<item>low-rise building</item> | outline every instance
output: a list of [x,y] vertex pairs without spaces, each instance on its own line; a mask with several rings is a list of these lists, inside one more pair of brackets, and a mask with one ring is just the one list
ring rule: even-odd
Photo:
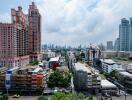
[[49,63],[49,68],[55,69],[55,68],[60,66],[60,57],[53,57],[55,58],[50,58]]
[[94,69],[89,66],[88,66],[85,64],[79,63],[75,63],[74,68],[73,66],[74,77],[74,81],[75,89],[80,90],[85,90],[89,89],[95,91],[95,90],[100,88],[100,87],[101,81],[100,83],[101,79],[98,75],[98,74]]
[[31,68],[31,67],[29,68],[21,69],[18,67],[14,68],[13,68],[6,71],[5,73],[1,73],[0,76],[0,92],[6,91],[7,88],[9,92],[22,92],[25,93],[23,92],[35,91],[33,92],[37,91],[42,92],[42,91],[44,87],[44,82],[45,74],[43,72],[42,68],[39,67],[35,68]]
[[126,71],[117,71],[116,76],[117,79],[118,77],[118,80],[120,83],[121,84],[125,87],[125,90],[131,93],[132,93],[132,74]]
[[118,89],[116,85],[107,80],[101,80],[101,87],[102,93],[115,94],[115,96],[118,92]]
[[118,64],[111,59],[101,59],[102,67],[102,71],[106,73],[109,73],[113,71],[114,70],[121,70],[122,69],[122,65]]

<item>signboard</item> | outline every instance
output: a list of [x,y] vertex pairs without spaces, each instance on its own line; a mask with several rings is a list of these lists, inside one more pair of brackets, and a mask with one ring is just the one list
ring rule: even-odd
[[5,81],[5,85],[6,89],[10,89],[11,87],[11,74],[7,73],[6,74]]

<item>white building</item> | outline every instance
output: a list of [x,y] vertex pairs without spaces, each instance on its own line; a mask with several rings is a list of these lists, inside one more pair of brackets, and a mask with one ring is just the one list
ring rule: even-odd
[[102,92],[104,93],[113,94],[117,94],[118,90],[117,86],[109,81],[107,80],[101,80],[101,84]]
[[111,59],[101,59],[102,65],[102,71],[108,73],[109,73],[114,70],[122,70],[122,65],[118,64]]

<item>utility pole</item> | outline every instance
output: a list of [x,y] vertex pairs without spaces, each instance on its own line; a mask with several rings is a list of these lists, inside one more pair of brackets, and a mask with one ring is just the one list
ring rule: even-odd
[[125,85],[126,87],[125,81],[126,83],[126,76],[124,79],[124,87],[125,95],[124,93],[125,97],[125,100],[126,100],[126,89]]

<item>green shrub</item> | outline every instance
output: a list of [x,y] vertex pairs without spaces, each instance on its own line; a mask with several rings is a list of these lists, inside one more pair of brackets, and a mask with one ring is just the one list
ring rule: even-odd
[[44,96],[40,96],[40,98],[39,96],[37,100],[48,100],[48,97]]

